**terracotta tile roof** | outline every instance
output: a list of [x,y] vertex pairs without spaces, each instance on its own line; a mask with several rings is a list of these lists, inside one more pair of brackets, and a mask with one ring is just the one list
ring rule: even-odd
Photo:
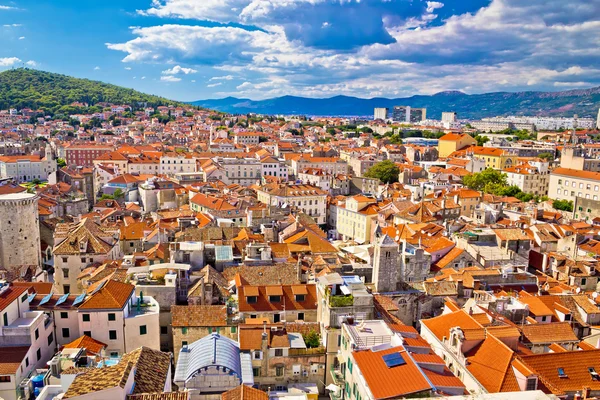
[[172,305],[171,309],[172,327],[208,327],[227,326],[227,307],[223,305],[196,305],[180,306]]
[[127,302],[133,293],[135,286],[130,284],[120,282],[113,280],[108,280],[101,289],[86,299],[87,300],[78,308],[82,310],[101,309],[111,309],[120,310],[124,308]]
[[569,322],[556,322],[558,323],[534,324],[523,325],[521,328],[524,338],[524,342],[533,344],[540,343],[540,344],[558,342],[577,342],[578,338],[573,331]]
[[[267,293],[267,289],[271,286],[261,286],[255,287],[249,286],[238,286],[238,292],[239,312],[264,312],[290,310],[317,310],[316,284],[305,285],[308,293],[304,297],[304,301],[297,301],[292,290],[292,285],[274,285],[281,288],[283,293],[279,302],[271,302]],[[257,287],[259,292],[256,303],[247,303],[247,297],[248,293],[246,292],[247,288],[253,292],[249,296],[254,296]]]
[[[370,350],[359,351],[352,353],[356,365],[360,370],[374,398],[381,399],[405,396],[411,394],[428,391],[432,388],[415,363],[403,347],[394,347],[384,350],[375,352]],[[400,353],[405,361],[405,364],[389,368],[382,357],[394,353]]]
[[510,367],[515,353],[501,341],[492,335],[488,335],[484,341],[466,354],[469,364],[467,368],[482,385],[491,393],[495,393],[514,388],[516,379]]
[[483,327],[478,323],[467,313],[463,310],[445,314],[432,318],[421,321],[440,341],[444,337],[449,338],[449,332],[452,327],[459,327],[462,329],[479,329],[483,330]]
[[21,347],[0,347],[0,375],[10,375],[15,374],[19,369],[29,350],[29,346],[25,346]]
[[22,286],[11,286],[3,292],[0,296],[0,311],[2,311],[6,308],[12,303],[24,294],[28,293],[28,287]]
[[585,171],[574,169],[564,168],[560,167],[554,169],[551,173],[551,175],[557,175],[589,180],[600,181],[600,172]]
[[101,351],[107,347],[107,345],[86,335],[84,335],[71,342],[64,345],[63,348],[85,348],[88,355],[97,355],[101,353]]
[[277,264],[279,265],[265,266],[242,266],[225,268],[222,274],[227,282],[231,282],[239,274],[240,276],[247,284],[256,286],[267,285],[277,282],[283,285],[294,285],[299,283],[295,264]]
[[48,294],[52,292],[53,284],[50,282],[29,282],[15,281],[11,283],[15,287],[28,287],[30,293],[43,294]]
[[168,373],[172,355],[145,347],[142,347],[124,355],[117,365],[100,368],[89,368],[87,372],[76,376],[63,398],[71,398],[94,393],[116,387],[124,388],[132,369],[135,375],[135,385],[132,394],[163,392]]
[[[119,230],[115,228],[109,228],[101,226],[90,219],[84,218],[81,222],[73,224],[59,224],[56,228],[54,239],[63,239],[53,249],[54,255],[75,255],[83,253],[88,254],[105,254],[109,252],[116,241],[115,236],[119,234]],[[82,252],[79,244],[83,243],[84,247]]]
[[141,347],[131,352],[124,354],[120,362],[128,362],[134,364],[136,369],[135,374],[135,387],[132,394],[162,392],[164,388],[166,381],[171,378],[168,374],[171,363],[171,354],[163,352],[146,347]]
[[269,400],[268,394],[260,390],[245,385],[241,385],[237,387],[221,394],[221,400]]
[[[521,357],[522,362],[535,373],[538,374],[540,380],[555,394],[559,395],[563,393],[580,391],[585,387],[589,387],[592,391],[596,391],[600,390],[600,381],[592,379],[588,369],[590,367],[594,368],[596,372],[600,371],[600,350],[583,350],[577,351],[554,353],[548,353],[524,356]],[[567,378],[560,378],[558,374],[558,368],[562,368]]]
[[[247,327],[240,325],[239,334],[238,332],[240,346],[240,350],[253,350],[260,349],[262,345],[262,339],[263,327],[261,326],[257,327],[253,326]],[[270,328],[267,326],[268,334],[270,334]]]

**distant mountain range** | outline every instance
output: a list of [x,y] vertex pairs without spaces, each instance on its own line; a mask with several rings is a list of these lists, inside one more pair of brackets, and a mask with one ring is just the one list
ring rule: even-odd
[[383,107],[392,108],[397,105],[405,105],[413,107],[427,107],[427,118],[440,119],[442,111],[455,111],[461,119],[477,119],[485,117],[508,115],[527,115],[572,117],[575,113],[580,117],[596,117],[600,103],[600,87],[581,89],[556,92],[499,92],[469,95],[458,91],[441,92],[430,96],[419,95],[406,98],[389,99],[385,98],[366,99],[346,96],[339,96],[323,99],[287,96],[263,100],[254,100],[230,97],[220,99],[195,101],[192,104],[229,113],[240,114],[250,113],[319,116],[372,116],[375,107]]

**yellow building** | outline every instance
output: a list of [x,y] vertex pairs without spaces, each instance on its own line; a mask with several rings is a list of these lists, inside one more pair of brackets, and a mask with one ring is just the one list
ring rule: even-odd
[[515,165],[519,156],[514,155],[510,155],[507,151],[501,149],[490,147],[475,146],[472,148],[474,155],[484,159],[486,163],[486,168],[490,168],[498,170],[503,170],[511,167]]
[[377,218],[379,208],[376,203],[376,199],[362,195],[357,195],[347,199],[345,206],[338,206],[336,227],[339,234],[343,235],[344,239],[357,241],[357,243],[366,244],[370,243],[372,226]]
[[447,157],[452,153],[477,144],[476,140],[468,134],[449,133],[443,136],[439,139],[438,146],[439,158],[443,158]]

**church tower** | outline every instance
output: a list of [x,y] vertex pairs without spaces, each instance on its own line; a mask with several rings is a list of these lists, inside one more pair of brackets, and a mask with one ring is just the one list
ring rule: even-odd
[[374,249],[372,281],[375,287],[375,292],[379,293],[392,292],[397,290],[398,272],[400,261],[400,256],[399,245],[391,238],[387,234],[376,238]]

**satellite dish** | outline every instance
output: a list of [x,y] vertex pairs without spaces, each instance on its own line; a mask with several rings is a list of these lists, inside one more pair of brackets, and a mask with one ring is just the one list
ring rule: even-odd
[[576,292],[577,293],[579,294],[581,292],[581,288],[579,287],[577,287]]
[[595,299],[598,297],[598,292],[595,292],[592,294],[592,298]]

